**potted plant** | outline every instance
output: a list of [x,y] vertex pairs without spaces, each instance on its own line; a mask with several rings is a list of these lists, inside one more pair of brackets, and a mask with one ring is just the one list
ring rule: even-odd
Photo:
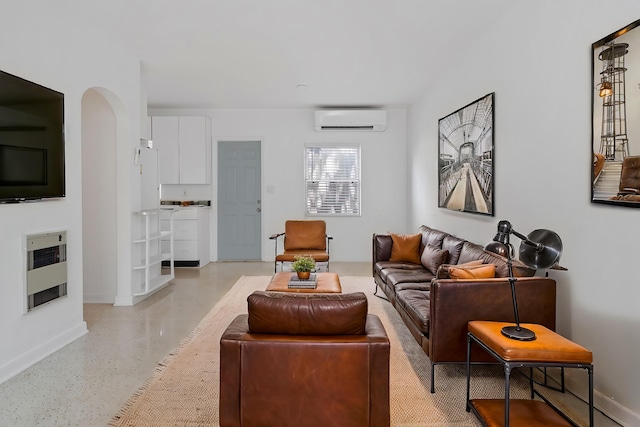
[[312,257],[308,256],[296,256],[294,261],[291,265],[291,270],[297,272],[299,280],[308,280],[311,272],[315,270],[316,266],[316,262]]

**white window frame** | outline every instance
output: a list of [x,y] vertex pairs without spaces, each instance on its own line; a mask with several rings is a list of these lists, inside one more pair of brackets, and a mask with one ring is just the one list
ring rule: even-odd
[[[305,215],[310,217],[319,216],[361,216],[362,181],[361,178],[362,171],[361,156],[361,148],[360,144],[305,144],[304,155],[304,203]],[[309,161],[311,160],[309,149],[332,150],[347,149],[356,150],[356,165],[357,171],[355,171],[357,176],[343,177],[338,177],[334,179],[316,179],[310,174],[311,168]],[[335,182],[348,182],[355,186],[356,195],[347,203],[351,206],[347,212],[326,211],[319,211],[316,209],[311,209],[310,191],[310,186],[316,183],[324,183]]]

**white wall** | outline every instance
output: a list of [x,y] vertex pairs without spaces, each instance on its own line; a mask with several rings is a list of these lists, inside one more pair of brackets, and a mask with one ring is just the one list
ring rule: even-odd
[[[263,237],[262,260],[274,260],[274,243],[267,238],[271,234],[284,231],[285,219],[304,219],[304,178],[303,167],[304,145],[310,143],[361,143],[362,171],[362,215],[358,217],[323,217],[327,222],[328,232],[335,237],[331,245],[331,261],[371,261],[371,238],[373,233],[406,232],[407,175],[406,168],[406,109],[388,109],[388,129],[384,132],[315,132],[313,125],[313,109],[179,110],[149,109],[149,115],[208,115],[212,121],[213,145],[212,186],[172,186],[168,192],[163,185],[163,198],[182,198],[186,189],[188,199],[210,198],[214,204],[217,196],[215,183],[217,175],[217,141],[227,138],[262,141],[262,231]],[[212,260],[217,260],[217,219],[215,205],[212,210]],[[270,194],[265,191],[267,186],[274,186],[275,192]]]
[[[430,90],[421,96],[409,113],[409,223],[412,230],[425,223],[479,243],[488,242],[495,233],[497,220],[510,219],[515,229],[526,234],[539,227],[557,231],[565,244],[561,262],[569,271],[549,273],[557,282],[557,331],[591,350],[594,356],[597,406],[627,425],[640,425],[640,384],[637,363],[640,358],[640,312],[638,308],[637,243],[640,239],[637,210],[590,204],[591,130],[591,44],[640,17],[640,3],[635,0],[609,2],[604,10],[601,3],[569,0],[563,1],[519,2],[506,8],[487,34],[470,39],[467,51],[455,51],[458,56],[445,59],[443,73]],[[437,209],[437,155],[438,151],[437,120],[489,92],[495,92],[495,218]],[[585,374],[567,372],[572,389],[583,396],[586,392]],[[637,82],[633,82],[627,90],[637,90]]]
[[[58,200],[0,206],[0,267],[3,293],[0,299],[0,383],[8,378],[87,332],[83,316],[82,178],[81,163],[81,98],[88,88],[108,88],[121,105],[120,111],[125,120],[119,124],[118,138],[125,145],[117,147],[118,167],[118,244],[126,243],[118,249],[118,267],[123,286],[130,286],[131,266],[130,253],[131,239],[130,222],[132,206],[132,162],[126,162],[139,138],[140,67],[138,58],[128,52],[127,46],[103,35],[109,33],[97,31],[92,23],[77,18],[72,10],[65,10],[64,6],[49,2],[38,2],[37,11],[29,1],[6,4],[0,17],[0,50],[2,54],[0,69],[65,93],[66,179],[66,197]],[[68,230],[68,296],[36,309],[25,315],[22,309],[24,300],[23,235],[53,230]]]

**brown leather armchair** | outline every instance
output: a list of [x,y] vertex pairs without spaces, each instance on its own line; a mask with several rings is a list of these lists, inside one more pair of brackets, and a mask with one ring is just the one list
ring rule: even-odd
[[627,156],[623,160],[618,194],[611,199],[618,200],[632,201],[636,202],[640,201],[640,156]]
[[367,299],[363,293],[343,294],[294,294],[257,291],[248,297],[248,314],[237,316],[223,333],[220,344],[220,427],[235,426],[323,427],[331,425],[350,426],[390,426],[389,390],[389,341],[383,326],[378,317],[367,313]]
[[[317,263],[326,264],[326,270],[329,271],[329,243],[334,238],[326,233],[326,223],[322,220],[287,220],[285,223],[285,229],[284,233],[273,234],[268,238],[275,241],[275,258],[274,271],[277,271],[278,262],[282,265],[286,262],[293,262],[297,256],[311,256]],[[284,252],[278,255],[278,238],[283,235]]]

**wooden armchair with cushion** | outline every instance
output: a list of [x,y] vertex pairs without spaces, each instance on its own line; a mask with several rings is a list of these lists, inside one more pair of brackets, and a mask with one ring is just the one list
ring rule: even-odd
[[[284,233],[274,234],[268,238],[275,241],[275,256],[274,271],[277,271],[277,266],[280,262],[282,271],[285,262],[291,262],[295,261],[296,256],[310,256],[319,264],[325,266],[327,272],[329,269],[329,243],[334,238],[326,233],[326,223],[322,220],[287,220],[285,223],[285,229]],[[278,255],[278,237],[283,236],[284,251]]]

